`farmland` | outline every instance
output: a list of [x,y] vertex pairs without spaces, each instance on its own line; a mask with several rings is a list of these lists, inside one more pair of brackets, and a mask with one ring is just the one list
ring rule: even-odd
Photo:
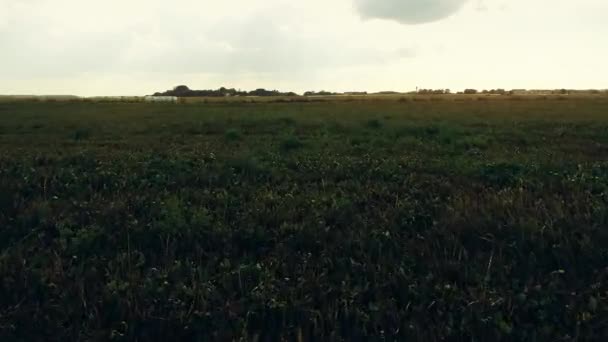
[[177,104],[7,101],[0,103],[0,341],[37,340],[239,340],[248,341],[364,340],[473,341],[524,340],[605,340],[608,335],[608,100],[607,96],[522,98],[512,97],[415,97],[245,103],[234,100]]

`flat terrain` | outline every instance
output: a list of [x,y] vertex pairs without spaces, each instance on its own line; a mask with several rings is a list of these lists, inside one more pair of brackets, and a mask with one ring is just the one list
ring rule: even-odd
[[0,340],[202,340],[278,341],[337,340],[502,341],[608,340],[608,97],[500,98],[405,98],[391,100],[257,103],[206,103],[172,104],[65,102],[0,102]]

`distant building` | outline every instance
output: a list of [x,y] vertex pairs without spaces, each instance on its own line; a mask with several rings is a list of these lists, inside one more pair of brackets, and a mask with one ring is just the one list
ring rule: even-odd
[[174,96],[147,96],[144,98],[145,102],[170,102],[174,103],[178,102],[178,97]]
[[100,102],[138,102],[142,101],[142,97],[132,96],[97,96],[95,97],[90,97],[86,98],[87,101]]

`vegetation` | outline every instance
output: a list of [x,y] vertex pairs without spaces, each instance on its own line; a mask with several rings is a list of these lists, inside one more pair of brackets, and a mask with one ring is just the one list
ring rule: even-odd
[[261,88],[249,92],[233,89],[235,88],[228,88],[222,87],[216,90],[192,90],[188,87],[184,85],[180,85],[168,91],[155,93],[154,96],[166,96],[189,97],[216,97],[239,96],[299,96],[293,92],[281,92],[277,90],[268,90]]
[[[341,94],[336,92],[332,92],[321,90],[323,91],[314,92],[316,91],[308,91],[304,93],[304,96],[328,96],[341,95]],[[360,95],[366,95],[366,93],[362,94]]]
[[608,98],[550,97],[524,101],[512,95],[484,101],[369,100],[281,103],[148,103],[28,102],[0,103],[0,341],[44,340],[181,340],[304,341],[309,340],[524,341],[603,340],[608,339]]
[[440,95],[449,94],[452,92],[448,89],[418,89],[417,92],[418,94],[425,95]]

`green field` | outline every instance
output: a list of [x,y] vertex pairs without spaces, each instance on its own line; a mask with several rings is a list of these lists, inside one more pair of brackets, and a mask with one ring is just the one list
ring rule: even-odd
[[407,97],[402,99],[279,103],[206,103],[172,104],[63,102],[0,102],[0,341],[140,340],[301,341],[323,340],[450,341],[570,341],[608,340],[608,97],[467,99]]

